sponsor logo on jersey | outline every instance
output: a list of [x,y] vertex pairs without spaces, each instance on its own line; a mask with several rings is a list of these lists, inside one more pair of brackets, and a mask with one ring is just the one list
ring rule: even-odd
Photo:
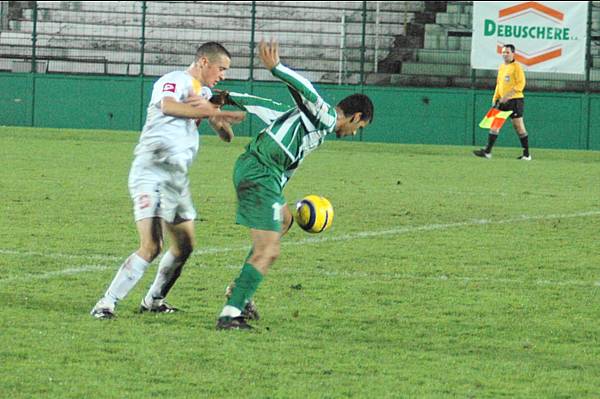
[[163,87],[163,92],[170,92],[175,93],[176,88],[176,84],[174,83],[165,83]]
[[151,204],[150,196],[147,194],[141,194],[138,198],[138,207],[141,211],[142,210],[149,207]]

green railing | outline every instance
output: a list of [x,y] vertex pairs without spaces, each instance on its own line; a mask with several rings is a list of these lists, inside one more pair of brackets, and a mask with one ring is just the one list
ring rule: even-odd
[[[379,85],[476,88],[489,89],[495,84],[495,71],[474,70],[469,67],[471,2],[352,1],[340,2],[281,2],[259,1],[231,2],[168,2],[146,1],[117,2],[1,2],[0,70],[61,73],[156,76],[187,65],[191,61],[195,48],[202,42],[215,40],[223,43],[234,56],[229,78],[251,82],[271,79],[260,67],[254,50],[258,40],[276,38],[281,42],[283,59],[315,82],[345,85]],[[586,64],[585,75],[545,74],[528,73],[528,90],[591,92],[600,91],[600,2],[588,2],[589,6]],[[23,68],[23,61],[30,61],[30,68]]]

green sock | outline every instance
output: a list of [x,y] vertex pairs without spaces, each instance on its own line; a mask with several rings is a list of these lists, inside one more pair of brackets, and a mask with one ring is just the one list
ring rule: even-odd
[[254,294],[263,279],[263,275],[253,266],[249,263],[245,263],[238,277],[235,281],[235,285],[232,291],[231,296],[227,302],[227,305],[236,307],[238,309],[243,310],[247,300],[249,300]]
[[[245,264],[249,264],[249,261],[253,254],[254,249],[253,245],[249,252],[244,262]],[[245,299],[244,307],[252,298],[250,297],[249,297]]]

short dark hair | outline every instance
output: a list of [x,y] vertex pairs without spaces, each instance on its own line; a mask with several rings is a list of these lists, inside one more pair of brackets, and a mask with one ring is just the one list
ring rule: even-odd
[[515,46],[511,44],[505,44],[503,47],[510,49],[513,54],[515,51]]
[[339,107],[346,116],[350,116],[358,112],[362,113],[361,120],[367,120],[369,123],[372,122],[374,115],[374,107],[372,102],[369,97],[363,94],[354,94],[345,98],[338,103],[337,107]]
[[226,50],[224,46],[217,42],[207,42],[202,45],[197,49],[196,54],[196,62],[202,57],[207,57],[210,61],[214,61],[215,56],[219,55],[223,55],[231,59],[230,53]]

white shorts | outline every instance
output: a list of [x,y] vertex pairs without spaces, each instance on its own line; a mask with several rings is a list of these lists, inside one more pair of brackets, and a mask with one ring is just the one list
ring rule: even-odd
[[157,162],[147,155],[140,155],[134,159],[129,176],[129,189],[133,204],[135,222],[148,218],[159,217],[169,223],[187,220],[194,220],[197,215],[193,205],[186,168],[180,166],[181,164],[165,162]]

